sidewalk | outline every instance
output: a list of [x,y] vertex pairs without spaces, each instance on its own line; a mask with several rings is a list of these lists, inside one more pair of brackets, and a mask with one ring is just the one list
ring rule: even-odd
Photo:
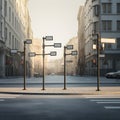
[[72,87],[66,89],[68,90],[64,90],[61,88],[46,88],[45,90],[41,90],[43,89],[36,87],[38,88],[28,88],[25,90],[22,89],[24,88],[11,88],[5,87],[7,88],[0,88],[0,94],[15,94],[30,95],[115,95],[120,97],[120,87],[102,87],[101,86],[100,91],[96,91],[96,87],[74,87],[74,88]]

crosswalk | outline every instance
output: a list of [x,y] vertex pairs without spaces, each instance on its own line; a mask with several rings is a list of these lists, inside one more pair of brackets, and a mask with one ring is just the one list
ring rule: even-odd
[[4,94],[0,94],[0,102],[3,102],[10,99],[14,99],[20,96],[21,95],[16,95]]
[[91,102],[95,102],[96,104],[103,105],[103,106],[105,109],[116,110],[120,110],[120,98],[115,98],[117,99],[113,98],[115,99],[111,98],[105,98],[107,99],[103,98],[105,99],[90,99]]

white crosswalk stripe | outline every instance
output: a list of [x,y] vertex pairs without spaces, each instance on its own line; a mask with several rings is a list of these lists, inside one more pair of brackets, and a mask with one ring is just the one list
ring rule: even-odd
[[105,109],[118,110],[120,110],[120,99],[92,99],[89,101],[94,102],[98,104],[103,104]]
[[120,109],[120,106],[106,106],[103,108],[108,109]]
[[20,96],[21,95],[10,95],[4,94],[0,94],[0,102],[2,102],[10,99],[14,99]]

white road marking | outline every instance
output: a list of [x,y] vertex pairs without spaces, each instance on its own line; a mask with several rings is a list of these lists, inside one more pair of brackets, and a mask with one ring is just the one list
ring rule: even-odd
[[104,106],[105,109],[120,109],[120,106]]
[[9,97],[5,96],[2,96],[4,97],[0,97],[1,98],[3,98],[8,99],[6,98],[11,99],[15,98],[17,97],[13,97],[7,96]]
[[8,99],[14,99],[20,96],[21,95],[12,95],[0,94],[0,98],[1,100]]
[[0,99],[0,103],[2,101],[4,101],[4,99]]
[[109,102],[97,102],[95,103],[102,104],[116,104],[120,103],[120,102],[116,102],[112,101],[111,102],[107,101]]
[[101,99],[103,100],[99,99],[101,100],[91,100],[89,101],[98,102],[120,102],[120,100],[111,100],[113,99],[109,100],[107,100]]

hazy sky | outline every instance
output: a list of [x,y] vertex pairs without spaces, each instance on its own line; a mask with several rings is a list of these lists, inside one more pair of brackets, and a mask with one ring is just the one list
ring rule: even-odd
[[54,39],[54,42],[59,42],[63,43],[63,45],[67,43],[69,39],[70,39],[75,36],[77,36],[77,31],[78,29],[77,24],[78,24],[77,20],[77,16],[80,5],[83,5],[85,1],[86,0],[29,0],[29,8],[31,19],[32,27],[34,35],[34,37],[41,38],[44,36],[49,35],[53,35]]

